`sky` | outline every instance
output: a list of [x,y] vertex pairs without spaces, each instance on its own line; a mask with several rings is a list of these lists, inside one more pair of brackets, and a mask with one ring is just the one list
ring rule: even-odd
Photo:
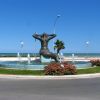
[[[35,40],[32,36],[36,31],[38,34],[42,34],[44,32],[50,34],[54,33],[54,29],[57,36],[55,39],[50,41],[49,46],[50,51],[54,52],[53,50],[53,46],[54,42],[58,39],[64,42],[65,46],[65,49],[61,51],[63,52],[70,53],[82,53],[87,52],[96,53],[100,53],[100,44],[99,46],[100,40],[100,0],[0,0],[0,53],[9,53],[14,52],[12,53],[21,52],[30,52],[34,53],[37,52],[38,54],[40,47],[40,42]],[[21,49],[21,45],[22,41],[24,43],[22,48]],[[57,20],[56,19],[58,14],[60,16]],[[56,25],[54,21],[56,20],[56,21]],[[54,23],[55,25],[56,26],[54,28]]]

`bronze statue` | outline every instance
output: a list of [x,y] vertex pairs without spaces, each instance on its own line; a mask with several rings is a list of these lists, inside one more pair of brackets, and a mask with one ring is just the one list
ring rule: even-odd
[[39,40],[41,43],[41,48],[39,54],[40,52],[40,55],[44,56],[42,57],[50,58],[54,59],[57,63],[58,62],[58,58],[57,60],[58,56],[57,55],[49,51],[48,46],[48,42],[55,37],[56,37],[56,34],[46,34],[48,33],[38,34],[37,33],[33,34],[33,36],[34,38]]

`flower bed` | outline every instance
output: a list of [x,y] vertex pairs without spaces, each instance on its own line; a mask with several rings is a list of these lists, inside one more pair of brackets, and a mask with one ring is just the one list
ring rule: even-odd
[[56,63],[58,62],[51,62],[51,63],[47,65],[44,69],[45,75],[72,75],[76,74],[76,67],[72,64],[67,63],[69,62]]
[[100,59],[92,59],[94,60],[90,60],[90,62],[92,65],[93,66],[100,66]]

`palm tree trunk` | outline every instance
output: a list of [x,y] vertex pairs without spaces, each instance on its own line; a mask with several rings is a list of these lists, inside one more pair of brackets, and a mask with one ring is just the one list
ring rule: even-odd
[[57,54],[59,54],[60,50],[61,49],[57,49]]

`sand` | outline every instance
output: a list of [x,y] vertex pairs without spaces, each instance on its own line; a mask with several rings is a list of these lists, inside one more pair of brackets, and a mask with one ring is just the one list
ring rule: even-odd
[[[89,61],[93,59],[100,59],[100,57],[73,57],[75,58],[69,57],[63,57],[63,61],[74,61],[72,60],[77,61]],[[26,57],[20,57],[22,58],[14,57],[0,57],[0,61],[19,61],[19,59],[22,60],[27,61],[29,59]],[[32,57],[30,58],[32,62],[33,59],[34,60],[39,59],[39,57]]]

